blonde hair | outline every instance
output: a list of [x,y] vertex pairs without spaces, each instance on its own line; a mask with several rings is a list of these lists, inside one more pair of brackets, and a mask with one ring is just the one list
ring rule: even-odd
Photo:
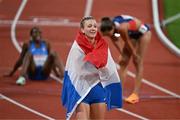
[[84,28],[84,23],[86,20],[90,20],[95,18],[91,16],[86,16],[82,18],[80,22],[80,28]]

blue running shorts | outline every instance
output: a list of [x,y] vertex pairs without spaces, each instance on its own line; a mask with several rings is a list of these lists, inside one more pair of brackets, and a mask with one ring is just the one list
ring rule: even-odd
[[101,83],[98,83],[97,85],[92,88],[88,94],[82,101],[82,103],[85,103],[90,105],[94,103],[105,103],[106,101],[106,92],[104,88],[102,87]]

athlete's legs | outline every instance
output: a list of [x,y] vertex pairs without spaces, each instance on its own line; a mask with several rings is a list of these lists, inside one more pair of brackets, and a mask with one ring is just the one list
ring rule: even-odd
[[76,116],[77,120],[88,120],[90,117],[90,108],[89,104],[84,103],[80,103],[76,109]]
[[27,75],[30,71],[33,75],[35,72],[35,65],[33,61],[33,57],[31,53],[29,52],[27,52],[24,58],[22,66],[21,75],[21,76],[26,77],[27,77]]
[[138,46],[137,47],[137,54],[139,57],[139,59],[133,59],[133,62],[135,66],[136,70],[136,77],[135,84],[134,93],[138,95],[142,80],[143,74],[143,66],[144,56],[147,49],[149,43],[151,39],[151,32],[149,31],[143,35],[138,42],[139,42]]
[[127,72],[128,65],[131,57],[131,53],[128,49],[127,47],[126,49],[126,46],[123,48],[122,57],[119,63],[120,65],[120,76],[122,87],[122,91],[124,88],[124,83]]
[[[127,72],[127,67],[129,63],[130,59],[132,55],[132,53],[127,47],[127,49],[124,53],[125,55],[123,56],[126,56],[126,59],[124,59],[125,64],[120,66],[122,66],[121,69],[122,67],[122,72],[125,72],[123,73],[122,74],[120,69],[120,74],[123,78],[124,80],[125,78],[125,76]],[[135,94],[133,93],[124,100],[129,103],[134,103],[138,101],[139,99],[137,95],[133,95]],[[135,40],[134,42],[132,38],[132,44],[133,42],[134,47],[137,47],[136,41]]]
[[23,58],[22,69],[20,75],[20,76],[16,82],[16,84],[20,85],[24,85],[26,82],[25,78],[29,76],[27,76],[30,72],[32,76],[35,72],[35,63],[34,65],[32,54],[29,52],[28,51],[25,55],[24,60]]
[[91,104],[90,107],[90,118],[96,120],[101,120],[105,119],[106,108],[106,104],[104,103],[93,103],[95,104]]
[[64,65],[61,59],[59,59],[59,55],[58,57],[57,53],[54,52],[54,59],[55,67],[54,65],[53,69],[56,75],[60,77],[61,78],[65,77],[64,76]]
[[[52,52],[49,54],[44,66],[43,67],[43,72],[46,76],[50,76],[48,75],[52,72],[50,71],[53,70],[57,76],[62,78],[64,74],[64,66],[62,62],[58,57],[57,53],[53,52]],[[58,67],[58,72],[57,70]]]

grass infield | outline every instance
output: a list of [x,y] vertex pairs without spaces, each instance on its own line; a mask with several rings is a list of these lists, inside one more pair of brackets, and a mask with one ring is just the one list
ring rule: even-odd
[[[168,36],[177,47],[180,48],[180,18],[176,20],[171,23],[167,24],[166,27],[168,34]],[[175,15],[180,14],[180,0],[164,0],[164,9],[165,19],[166,19]]]

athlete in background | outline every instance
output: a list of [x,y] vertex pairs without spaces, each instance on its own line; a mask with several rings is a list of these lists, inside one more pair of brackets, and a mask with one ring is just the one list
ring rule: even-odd
[[24,85],[26,82],[26,77],[28,80],[28,78],[32,80],[47,80],[52,70],[54,71],[57,77],[63,78],[64,70],[64,66],[62,61],[58,58],[57,53],[51,50],[50,44],[46,41],[43,40],[41,36],[41,32],[39,28],[37,27],[33,27],[30,31],[30,37],[31,37],[29,42],[23,44],[22,51],[12,70],[6,75],[4,76],[13,76],[13,75],[20,66],[22,66],[22,70],[21,71],[20,76],[16,82],[16,84],[20,85]]
[[[133,104],[138,102],[139,100],[139,92],[141,84],[143,73],[143,64],[144,56],[151,39],[151,33],[150,29],[148,25],[143,23],[142,21],[134,17],[127,15],[119,15],[121,16],[117,16],[112,19],[108,17],[101,18],[101,22],[100,29],[103,35],[110,37],[113,43],[119,52],[120,52],[121,56],[119,57],[120,61],[119,63],[121,68],[120,69],[120,75],[122,82],[122,86],[127,72],[127,68],[131,57],[133,58],[133,62],[136,69],[135,87],[134,88],[133,92],[129,97],[125,99],[126,102],[131,103]],[[119,43],[123,41],[124,45],[124,47],[122,47],[121,43]]]

